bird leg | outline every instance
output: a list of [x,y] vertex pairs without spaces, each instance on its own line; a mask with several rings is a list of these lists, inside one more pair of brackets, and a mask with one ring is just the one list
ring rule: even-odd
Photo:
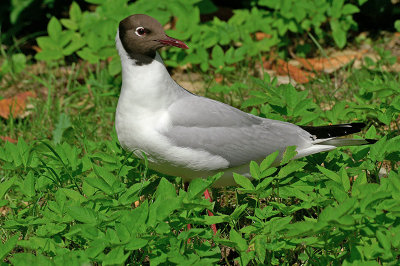
[[[204,192],[204,195],[207,200],[208,198],[211,203],[212,201],[212,199],[209,193],[208,189],[207,188]],[[216,235],[217,231],[216,226],[217,225],[213,224],[211,226],[212,231],[213,229],[214,235]],[[208,216],[214,216],[214,214],[209,210],[207,210],[208,214]]]
[[[208,190],[207,188],[204,193],[205,198],[209,200],[211,203],[212,201],[212,199]],[[214,235],[216,235],[217,231],[216,226],[217,225],[213,224],[211,226],[212,231],[213,229]],[[188,189],[188,182],[185,182],[184,185],[184,190],[187,191]],[[214,214],[209,210],[207,210],[208,214],[208,216],[214,216]],[[187,229],[190,230],[191,228],[191,224],[187,224]]]

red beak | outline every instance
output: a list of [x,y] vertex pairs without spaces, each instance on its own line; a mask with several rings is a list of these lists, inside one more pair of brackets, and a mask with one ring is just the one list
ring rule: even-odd
[[167,35],[165,39],[157,40],[164,45],[169,46],[173,46],[184,49],[188,49],[189,48],[185,43],[181,41],[168,36]]

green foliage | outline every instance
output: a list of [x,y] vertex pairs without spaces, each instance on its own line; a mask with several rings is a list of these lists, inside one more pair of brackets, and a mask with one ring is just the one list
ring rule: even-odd
[[320,38],[324,38],[323,24],[329,21],[330,27],[334,41],[339,48],[343,48],[346,44],[347,39],[346,35],[349,30],[357,26],[351,15],[360,12],[357,6],[353,4],[347,3],[343,0],[324,1],[296,0],[282,0],[278,1],[272,0],[261,0],[257,2],[261,6],[266,6],[274,11],[272,17],[274,21],[272,25],[276,28],[280,36],[284,36],[287,31],[295,33],[309,32],[312,28]]
[[[107,148],[100,152],[91,149],[93,143],[86,143],[86,152],[81,148],[65,143],[51,144],[47,141],[29,144],[20,139],[17,145],[7,143],[5,147],[0,149],[0,159],[6,174],[6,181],[1,183],[0,190],[3,206],[10,208],[11,213],[2,223],[2,229],[23,233],[22,239],[17,233],[3,244],[0,255],[4,258],[16,246],[23,248],[27,253],[14,254],[10,260],[17,265],[24,260],[36,263],[56,264],[64,261],[73,260],[80,264],[90,262],[98,262],[104,264],[120,264],[126,261],[143,261],[146,256],[151,256],[152,263],[173,262],[178,263],[189,259],[194,263],[201,259],[211,263],[219,260],[220,249],[208,243],[194,242],[188,246],[188,238],[199,238],[212,239],[212,233],[209,228],[200,226],[188,232],[179,232],[187,223],[200,224],[205,223],[204,210],[213,208],[211,203],[201,198],[202,192],[218,179],[218,176],[193,182],[187,192],[180,190],[177,195],[174,185],[164,178],[140,181],[134,178],[136,169],[132,165],[130,155],[123,152],[115,139],[103,143]],[[141,196],[149,197],[136,208],[131,207]],[[37,256],[30,255],[29,250],[37,250]],[[19,178],[11,175],[19,171]],[[22,195],[18,200],[14,195]],[[28,203],[22,205],[21,200]],[[200,249],[195,254],[194,249]]]
[[[47,99],[36,103],[34,112],[25,119],[4,121],[0,136],[21,136],[16,144],[0,142],[0,224],[2,235],[0,255],[3,264],[29,265],[100,264],[194,264],[269,265],[292,264],[395,265],[399,257],[400,209],[400,177],[398,168],[400,145],[398,118],[400,114],[400,81],[397,73],[382,71],[397,60],[387,51],[378,48],[379,62],[366,58],[364,67],[358,70],[349,69],[339,86],[328,78],[321,77],[300,89],[289,85],[277,85],[278,81],[265,74],[262,79],[248,77],[249,58],[274,47],[285,49],[290,37],[308,33],[343,44],[343,37],[355,25],[351,16],[364,1],[316,1],[317,8],[310,9],[307,1],[258,1],[258,6],[251,9],[235,10],[232,18],[226,22],[216,19],[200,24],[199,14],[215,9],[210,1],[168,1],[168,5],[157,1],[138,1],[132,4],[126,1],[90,0],[96,7],[95,11],[82,11],[76,3],[72,4],[68,19],[52,18],[48,25],[48,36],[37,38],[42,51],[35,57],[48,61],[79,58],[92,62],[111,60],[105,70],[98,64],[96,70],[84,74],[73,66],[60,94],[56,82],[61,78],[47,68],[46,73],[30,78],[49,89]],[[165,24],[173,16],[177,17],[176,29],[168,34],[186,41],[192,49],[185,51],[173,49],[161,52],[169,65],[190,63],[199,65],[204,71],[217,72],[223,77],[223,82],[209,89],[210,96],[240,95],[242,108],[256,115],[308,125],[351,122],[357,119],[369,125],[364,137],[380,141],[370,146],[352,147],[314,155],[298,160],[291,160],[296,154],[295,147],[291,147],[280,157],[277,151],[260,162],[250,162],[251,179],[234,173],[237,187],[227,191],[223,197],[228,203],[211,203],[202,197],[204,190],[211,187],[220,175],[192,181],[186,193],[183,189],[180,178],[166,177],[151,171],[119,146],[112,122],[120,79],[112,77],[121,70],[114,46],[115,31],[119,20],[132,13],[148,13]],[[3,61],[1,74],[22,73],[27,61],[21,54],[14,54]],[[264,30],[272,37],[257,42],[251,34]],[[217,224],[218,234],[213,236],[210,224]],[[215,216],[207,216],[207,210],[212,210]],[[329,31],[338,35],[330,38]],[[187,224],[191,224],[193,229],[187,230]]]
[[[89,1],[97,6],[94,12],[82,11],[75,2],[71,6],[68,19],[59,19],[52,17],[48,25],[48,36],[36,38],[42,51],[35,55],[36,59],[49,61],[62,59],[66,56],[77,55],[84,60],[93,63],[103,60],[110,59],[109,69],[111,76],[120,72],[119,59],[114,48],[114,40],[119,21],[129,15],[137,13],[144,13],[153,16],[163,24],[167,23],[173,17],[177,18],[174,31],[166,31],[176,38],[186,41],[191,49],[184,51],[174,48],[162,52],[167,65],[173,66],[189,63],[199,65],[202,70],[207,71],[211,66],[218,72],[230,72],[235,70],[234,64],[243,61],[248,57],[254,56],[264,51],[268,51],[273,47],[285,48],[289,34],[315,33],[321,40],[329,38],[324,27],[329,23],[334,41],[339,48],[346,46],[347,32],[357,27],[352,15],[359,11],[358,7],[343,0],[325,1],[313,1],[305,0],[299,1],[285,0],[277,1],[261,0],[256,3],[261,8],[243,9],[236,9],[233,16],[226,22],[215,18],[211,21],[206,23],[200,23],[200,12],[210,12],[206,7],[212,7],[211,1],[203,0],[183,1],[179,0],[164,2],[144,0],[129,4],[127,0],[120,0],[116,2],[111,0]],[[255,32],[265,32],[271,36],[258,41],[254,37]],[[270,10],[262,9],[267,6]]]
[[21,72],[25,69],[27,61],[26,56],[22,53],[16,53],[5,59],[3,62],[0,69],[0,75],[4,75],[9,73],[13,75],[17,74]]
[[394,26],[397,32],[400,32],[400,20],[396,20]]
[[[394,168],[387,177],[379,179],[377,167],[381,161],[390,159],[394,152],[399,157],[400,137],[389,139],[385,137],[371,147],[356,147],[354,151],[371,150],[355,160],[342,151],[333,152],[325,159],[324,167],[315,164],[321,155],[315,155],[306,161],[289,161],[296,154],[294,148],[290,146],[281,159],[276,151],[259,164],[252,162],[250,168],[253,180],[234,174],[238,186],[238,206],[229,214],[217,213],[212,217],[207,216],[205,210],[213,208],[213,204],[202,198],[202,193],[218,179],[219,175],[205,179],[196,179],[190,185],[187,192],[181,189],[177,191],[175,185],[166,179],[140,179],[139,170],[130,155],[121,150],[114,135],[113,140],[101,142],[101,151],[91,142],[86,143],[85,148],[65,142],[52,144],[48,142],[27,143],[21,138],[17,144],[7,143],[0,151],[0,156],[5,180],[0,185],[1,204],[11,211],[1,222],[3,229],[7,231],[7,238],[1,249],[0,255],[16,265],[28,261],[34,264],[57,264],[73,261],[80,263],[122,264],[129,261],[141,264],[147,258],[154,264],[218,263],[221,258],[221,246],[233,248],[238,254],[235,260],[242,265],[253,264],[277,264],[298,262],[341,263],[392,262],[399,256],[400,243],[398,239],[400,215],[399,208],[400,176]],[[219,233],[214,237],[208,225],[218,223]],[[8,253],[17,247],[25,252]],[[279,167],[271,166],[278,160],[282,161]],[[190,230],[185,229],[189,223],[195,227]],[[137,200],[142,201],[138,207],[133,207]]]

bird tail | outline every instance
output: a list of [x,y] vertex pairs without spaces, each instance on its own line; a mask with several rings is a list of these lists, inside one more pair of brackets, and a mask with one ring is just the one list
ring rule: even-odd
[[302,128],[312,135],[313,135],[315,139],[312,146],[304,149],[298,150],[298,154],[294,158],[299,158],[320,152],[333,150],[337,147],[348,146],[354,146],[372,144],[378,140],[368,139],[361,139],[339,138],[340,137],[359,132],[366,126],[364,123],[350,123],[348,124],[344,124],[325,126],[311,127],[313,126],[302,126]]
[[314,127],[310,126],[302,126],[302,128],[315,137],[314,144],[322,145],[326,145],[338,147],[347,146],[356,146],[361,145],[372,144],[376,142],[376,140],[370,139],[360,139],[338,138],[340,137],[359,132],[367,125],[364,123],[349,123],[347,124],[343,124],[323,126]]
[[368,139],[358,139],[340,138],[331,138],[333,139],[328,139],[317,141],[318,145],[328,145],[337,147],[348,146],[355,146],[372,144],[376,142],[378,140]]
[[338,137],[345,136],[347,135],[356,133],[361,131],[366,125],[365,123],[350,123],[346,124],[342,124],[323,126],[302,126],[300,127],[318,139],[322,139]]

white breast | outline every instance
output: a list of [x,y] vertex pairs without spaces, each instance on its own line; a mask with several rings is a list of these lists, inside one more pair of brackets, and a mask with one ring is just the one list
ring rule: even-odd
[[166,131],[171,125],[167,108],[175,101],[181,97],[185,96],[187,92],[181,88],[175,82],[170,76],[157,52],[155,61],[147,65],[136,65],[134,60],[130,59],[123,48],[117,32],[116,43],[121,59],[122,67],[122,86],[117,108],[115,125],[119,141],[124,148],[134,152],[135,156],[142,158],[142,153],[144,152],[153,169],[166,174],[191,177],[193,176],[200,177],[206,172],[228,167],[229,163],[222,157],[213,155],[203,150],[196,150],[188,148],[175,146],[169,139],[160,133]]

